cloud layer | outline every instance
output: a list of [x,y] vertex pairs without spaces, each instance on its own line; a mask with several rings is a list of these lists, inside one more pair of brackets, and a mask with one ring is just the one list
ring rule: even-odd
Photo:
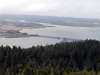
[[74,17],[79,17],[94,18],[100,18],[100,8],[99,10],[100,4],[100,0],[0,0],[0,13],[3,14],[22,14],[37,15],[42,15],[55,16],[59,16]]

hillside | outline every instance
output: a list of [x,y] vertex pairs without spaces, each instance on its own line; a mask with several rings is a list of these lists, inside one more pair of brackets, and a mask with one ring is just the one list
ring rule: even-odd
[[[98,73],[100,70],[100,42],[95,40],[83,40],[85,41],[71,42],[61,43],[53,45],[41,46],[34,46],[30,48],[22,48],[13,46],[13,48],[11,48],[8,46],[5,47],[1,46],[0,49],[0,75],[51,75],[53,73],[52,75],[70,75],[68,73],[73,72],[79,72],[79,71],[83,73],[84,71],[81,70],[87,70],[84,72],[90,72],[90,71],[95,75],[94,73]],[[66,71],[66,73],[66,74],[62,74],[65,73]],[[89,75],[87,74],[86,74],[84,75]],[[91,75],[91,73],[89,74]],[[73,73],[72,75],[74,75]],[[81,73],[80,75],[82,75]]]

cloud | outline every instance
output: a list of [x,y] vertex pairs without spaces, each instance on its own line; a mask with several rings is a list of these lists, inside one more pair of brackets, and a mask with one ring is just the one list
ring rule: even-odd
[[83,17],[96,18],[100,18],[100,8],[99,10],[100,4],[100,0],[0,0],[0,13],[3,14],[24,14],[39,15],[44,15],[55,16],[59,16],[74,17]]

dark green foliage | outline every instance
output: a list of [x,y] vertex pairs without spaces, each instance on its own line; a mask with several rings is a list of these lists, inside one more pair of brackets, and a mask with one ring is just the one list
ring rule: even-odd
[[[95,40],[83,40],[85,41],[71,42],[61,43],[53,45],[41,46],[34,47],[25,49],[23,48],[13,46],[13,48],[11,48],[8,46],[5,47],[1,46],[0,49],[0,75],[64,75],[74,75],[72,74],[67,74],[67,73],[71,72],[75,72],[80,71],[85,69],[85,70],[89,71],[93,70],[93,72],[97,72],[96,73],[100,71],[100,42]],[[89,74],[85,74],[83,75],[87,75]],[[66,74],[64,74],[65,72]],[[76,73],[75,75],[77,75]]]

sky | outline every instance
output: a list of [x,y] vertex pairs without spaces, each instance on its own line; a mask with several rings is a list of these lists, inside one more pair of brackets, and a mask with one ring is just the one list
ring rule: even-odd
[[59,16],[70,17],[74,17],[89,18],[100,18],[100,0],[0,0],[0,14],[18,14],[31,15],[35,15],[50,16]]

